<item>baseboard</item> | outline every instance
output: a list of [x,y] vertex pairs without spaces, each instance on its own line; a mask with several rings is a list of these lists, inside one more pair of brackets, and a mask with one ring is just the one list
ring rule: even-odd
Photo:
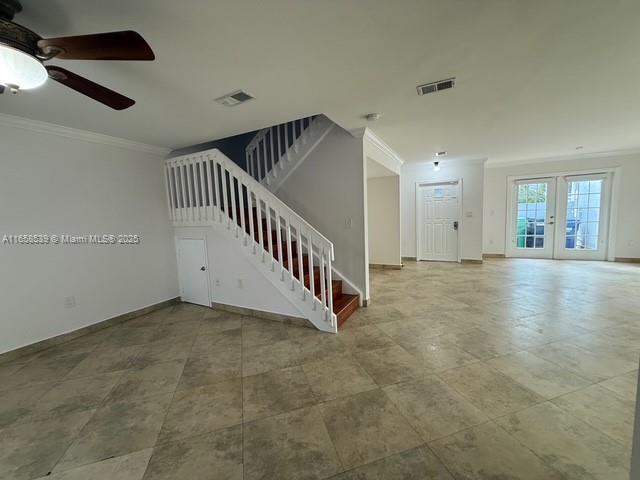
[[482,264],[483,262],[483,260],[479,259],[462,259],[461,258],[460,263],[465,264]]
[[232,305],[213,302],[211,306],[215,309],[221,310],[236,314],[253,316],[267,320],[272,321],[280,322],[285,324],[311,328],[317,330],[315,326],[305,318],[292,316],[270,312],[258,310]]
[[385,269],[400,270],[403,268],[403,264],[369,264],[369,268],[372,269]]
[[400,260],[405,261],[411,261],[415,262],[417,261],[417,257],[413,256],[404,256],[400,258],[402,259]]
[[495,253],[485,253],[481,256],[483,256],[483,259],[494,258],[506,258],[506,256],[505,254]]
[[625,263],[640,263],[640,258],[634,257],[615,257],[614,261],[616,262]]
[[160,302],[114,317],[53,337],[0,354],[0,364],[10,361],[25,355],[32,354],[63,343],[73,340],[77,338],[127,321],[180,302],[180,297],[174,298]]

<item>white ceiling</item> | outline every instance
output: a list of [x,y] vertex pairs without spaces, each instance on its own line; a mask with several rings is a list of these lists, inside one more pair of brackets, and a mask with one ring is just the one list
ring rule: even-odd
[[[176,148],[244,132],[315,113],[324,113],[347,129],[364,127],[363,113],[380,112],[383,119],[368,125],[408,162],[431,160],[432,151],[448,150],[450,159],[490,158],[491,163],[572,154],[580,144],[584,153],[640,147],[640,54],[640,2],[634,0],[323,0],[213,1],[209,0],[23,0],[24,12],[15,19],[46,37],[128,29],[139,31],[152,46],[158,59],[152,63],[52,61],[134,98],[139,103],[128,111],[114,112],[51,81],[40,90],[0,96],[0,112],[70,126],[160,146]],[[456,75],[458,84],[453,90],[418,98],[415,85]],[[212,99],[239,88],[245,89],[258,98],[236,108],[221,107]]]

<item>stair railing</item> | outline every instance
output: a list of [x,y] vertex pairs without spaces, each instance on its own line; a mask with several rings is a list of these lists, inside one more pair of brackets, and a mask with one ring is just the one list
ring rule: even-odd
[[337,332],[337,321],[333,309],[332,266],[334,259],[334,245],[318,231],[251,176],[218,150],[213,149],[188,155],[167,159],[165,163],[165,176],[169,216],[174,226],[206,225],[220,223],[233,232],[236,238],[246,246],[275,272],[280,272],[280,280],[289,284],[291,289],[311,304],[313,310],[319,309],[323,311],[325,320],[333,330]]
[[312,116],[269,127],[259,131],[245,149],[246,170],[255,179],[260,182],[265,178],[268,185],[270,180],[269,172],[277,178],[279,170],[284,170],[285,160],[290,160],[292,151],[298,152],[301,145],[306,142],[307,134],[312,127],[315,116]]

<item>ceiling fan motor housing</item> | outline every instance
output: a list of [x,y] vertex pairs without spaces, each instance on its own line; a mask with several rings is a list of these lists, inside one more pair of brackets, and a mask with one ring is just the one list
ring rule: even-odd
[[35,57],[38,55],[39,50],[37,44],[41,37],[34,32],[26,28],[11,21],[0,18],[0,44],[15,48]]

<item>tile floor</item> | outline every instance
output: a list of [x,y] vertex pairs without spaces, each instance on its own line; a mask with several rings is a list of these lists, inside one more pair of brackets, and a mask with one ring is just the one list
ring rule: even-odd
[[640,267],[606,263],[494,260],[478,265],[408,263],[403,271],[371,271],[372,305],[357,312],[337,335],[181,304],[72,341],[31,356],[0,365],[0,479],[96,480],[225,479],[451,480],[456,479],[580,479],[627,480],[640,343]]

